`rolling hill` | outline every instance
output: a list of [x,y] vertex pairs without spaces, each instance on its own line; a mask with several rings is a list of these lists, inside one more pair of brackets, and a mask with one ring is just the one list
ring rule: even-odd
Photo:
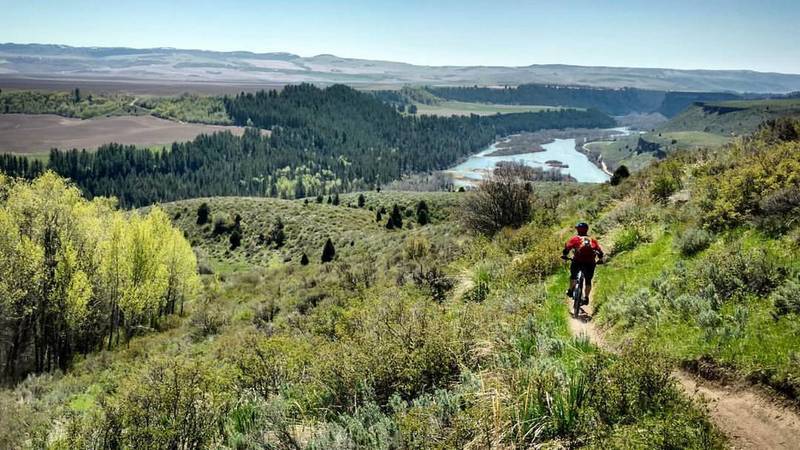
[[344,83],[361,86],[394,86],[406,84],[503,86],[530,83],[575,84],[616,88],[631,87],[656,90],[762,92],[783,93],[800,90],[800,75],[758,72],[743,70],[681,70],[658,68],[591,67],[564,65],[534,65],[515,67],[481,66],[421,66],[399,62],[366,60],[326,55],[304,57],[288,53],[221,52],[167,48],[135,49],[130,48],[74,47],[55,45],[0,43],[0,86],[18,83],[20,79],[41,79],[61,83],[65,81],[147,83],[192,85],[212,84],[243,87],[308,82],[325,84]]
[[713,102],[698,102],[659,128],[661,131],[672,132],[698,131],[723,135],[740,135],[747,134],[753,131],[764,121],[781,117],[800,114],[800,99],[773,99],[767,100]]

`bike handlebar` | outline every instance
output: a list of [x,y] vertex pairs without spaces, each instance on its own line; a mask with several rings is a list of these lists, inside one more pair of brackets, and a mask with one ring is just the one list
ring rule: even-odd
[[[598,265],[602,265],[606,262],[605,261],[602,257],[600,260],[596,261],[596,264]],[[574,258],[570,257],[562,257],[563,260],[568,261],[574,261]]]

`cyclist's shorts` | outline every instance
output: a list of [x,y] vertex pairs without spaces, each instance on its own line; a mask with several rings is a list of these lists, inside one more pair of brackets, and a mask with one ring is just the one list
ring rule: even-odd
[[574,280],[578,278],[577,277],[578,272],[582,272],[585,279],[587,283],[592,281],[595,271],[596,263],[582,262],[572,261],[570,268],[570,279]]

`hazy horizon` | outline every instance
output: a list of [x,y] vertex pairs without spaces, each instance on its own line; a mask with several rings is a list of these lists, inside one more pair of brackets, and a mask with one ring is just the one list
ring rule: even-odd
[[166,48],[265,53],[284,52],[307,56],[332,54],[340,57],[392,61],[431,66],[499,66],[516,67],[553,64],[606,67],[661,68],[689,70],[740,70],[800,74],[800,49],[796,44],[796,23],[800,22],[800,4],[787,0],[693,2],[681,0],[664,5],[631,0],[609,1],[574,0],[561,5],[510,1],[444,1],[431,4],[415,0],[399,5],[387,2],[352,1],[343,5],[316,0],[303,2],[235,0],[222,5],[207,1],[193,2],[182,0],[167,4],[146,0],[131,4],[112,4],[91,0],[81,0],[67,4],[51,0],[23,3],[2,0],[0,6],[4,12],[0,41],[93,47]]

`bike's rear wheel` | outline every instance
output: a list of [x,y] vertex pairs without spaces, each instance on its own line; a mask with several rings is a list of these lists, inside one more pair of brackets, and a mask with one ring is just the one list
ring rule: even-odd
[[582,301],[583,277],[581,273],[579,273],[576,281],[576,285],[573,291],[573,314],[575,318],[578,318],[580,314]]

